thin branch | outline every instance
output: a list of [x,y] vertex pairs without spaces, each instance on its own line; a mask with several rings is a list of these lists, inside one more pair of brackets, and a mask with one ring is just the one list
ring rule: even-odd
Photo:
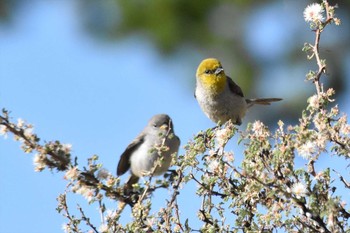
[[339,174],[336,170],[332,169],[339,177],[340,179],[344,184],[346,188],[350,189],[350,183],[347,181],[345,179],[341,174],[340,176],[340,172]]
[[202,187],[210,194],[212,195],[219,196],[222,198],[224,198],[228,196],[228,195],[221,193],[218,192],[211,189],[209,189],[199,181],[197,180],[193,174],[191,174],[191,178],[196,182]]
[[[180,220],[178,207],[177,202],[177,196],[180,194],[179,189],[184,177],[183,174],[182,170],[179,169],[177,182],[173,186],[173,193],[170,199],[170,201],[168,201],[167,206],[168,212],[171,212],[173,206],[175,209],[175,211],[177,223],[182,231],[184,231],[183,227]],[[169,223],[166,224],[170,225]]]
[[60,210],[64,210],[65,213],[63,214],[69,221],[69,227],[72,226],[73,226],[73,229],[71,229],[73,232],[80,233],[80,228],[79,230],[78,225],[76,219],[72,216],[71,216],[67,205],[66,198],[66,193],[65,193],[63,194],[62,194],[57,198],[59,202]]
[[77,207],[80,212],[82,216],[82,220],[96,233],[99,233],[95,226],[90,222],[90,218],[86,217],[85,213],[84,212],[80,206],[78,204]]
[[315,56],[319,69],[314,79],[315,87],[316,85],[317,94],[320,98],[321,92],[323,92],[323,87],[320,83],[320,78],[323,72],[324,73],[326,69],[326,66],[322,64],[320,57],[319,50],[319,45],[322,29],[318,28],[315,32],[316,36],[315,39],[315,43],[313,47],[313,52]]

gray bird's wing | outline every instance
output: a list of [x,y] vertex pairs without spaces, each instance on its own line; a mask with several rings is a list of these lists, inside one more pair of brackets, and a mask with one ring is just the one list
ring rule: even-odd
[[117,175],[119,176],[125,173],[130,167],[130,157],[137,148],[144,142],[145,138],[145,134],[143,133],[142,133],[138,136],[130,143],[122,154],[119,161],[117,169]]
[[242,90],[231,78],[227,76],[227,80],[230,91],[235,94],[239,96],[244,97]]

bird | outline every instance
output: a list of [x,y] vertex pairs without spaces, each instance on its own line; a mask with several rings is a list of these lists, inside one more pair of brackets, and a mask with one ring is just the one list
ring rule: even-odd
[[131,188],[133,184],[137,183],[140,177],[147,176],[157,176],[165,173],[168,169],[172,160],[172,154],[176,153],[177,155],[180,145],[180,141],[179,137],[175,135],[172,120],[167,114],[157,114],[151,118],[146,126],[136,138],[129,144],[121,155],[117,168],[117,175],[120,176],[124,174],[130,169],[131,175],[126,183],[126,187]]
[[280,98],[269,98],[247,99],[245,98],[241,88],[228,76],[226,75],[222,66],[219,60],[215,58],[208,58],[201,61],[196,72],[196,80],[195,97],[206,116],[214,122],[221,125],[230,120],[233,124],[240,125],[242,124],[242,120],[246,113],[247,109],[256,104],[263,105],[269,105],[273,102],[283,100]]

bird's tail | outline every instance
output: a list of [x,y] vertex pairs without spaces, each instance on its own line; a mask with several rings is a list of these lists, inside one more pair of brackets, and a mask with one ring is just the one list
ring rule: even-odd
[[280,98],[260,98],[258,99],[246,99],[246,101],[248,105],[248,107],[250,107],[254,105],[254,104],[265,105],[269,105],[272,103],[270,102],[275,102],[283,100]]
[[131,188],[132,190],[132,185],[138,182],[139,179],[140,178],[132,174],[128,179],[125,186],[129,189]]

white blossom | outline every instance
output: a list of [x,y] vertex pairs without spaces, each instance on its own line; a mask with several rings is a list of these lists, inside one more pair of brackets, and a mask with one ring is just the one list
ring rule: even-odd
[[327,223],[327,227],[328,229],[332,229],[334,226],[334,217],[333,213],[330,213],[328,217]]
[[19,118],[17,121],[17,127],[22,128],[24,126],[25,122],[23,119]]
[[222,147],[226,144],[228,139],[229,139],[231,132],[231,130],[227,128],[222,128],[224,129],[220,129],[215,132],[215,138],[218,145],[218,147]]
[[76,180],[80,174],[80,173],[77,166],[73,167],[72,167],[65,173],[64,178],[64,179],[69,180]]
[[307,218],[311,218],[312,216],[313,215],[309,212],[307,212],[306,215]]
[[101,226],[100,224],[99,231],[103,233],[108,232],[108,226],[106,224],[102,224]]
[[234,161],[234,156],[233,152],[226,152],[225,151],[224,156],[226,160],[226,161],[230,163]]
[[31,127],[27,128],[24,130],[24,136],[28,138],[32,136],[33,134],[33,128]]
[[38,171],[42,171],[46,166],[46,163],[45,162],[46,156],[43,154],[36,154],[33,158],[33,163],[35,166],[35,171],[40,172]]
[[343,124],[340,129],[340,133],[345,134],[343,135],[347,135],[350,134],[350,125],[348,124]]
[[324,18],[323,14],[324,10],[323,6],[317,3],[313,3],[313,4],[308,5],[305,9],[303,13],[304,14],[304,18],[306,22],[313,22],[315,23],[320,22],[324,20]]
[[76,193],[80,194],[85,197],[84,198],[88,200],[88,202],[92,201],[95,196],[95,194],[94,190],[85,186],[82,186],[76,190]]
[[299,182],[297,183],[295,183],[292,187],[291,192],[296,195],[297,198],[303,197],[307,195],[308,192],[307,191],[306,187],[303,183]]
[[208,167],[211,172],[215,172],[219,167],[219,162],[216,160],[213,160],[209,161]]
[[71,144],[62,144],[62,149],[64,152],[68,154],[69,153],[70,153],[72,146]]
[[69,224],[62,224],[62,230],[67,233],[69,233],[71,230],[71,228]]
[[308,142],[302,145],[298,148],[297,149],[300,156],[306,159],[310,159],[313,153],[315,153],[316,149],[316,144],[314,142],[308,141]]
[[176,232],[181,232],[181,228],[180,225],[176,224],[178,225],[175,225],[173,229],[175,233]]
[[262,138],[267,137],[269,136],[269,132],[265,129],[265,125],[260,121],[255,121],[252,126],[252,129],[257,137]]
[[319,104],[319,99],[317,95],[312,95],[314,96],[311,96],[308,100],[310,107],[314,108],[318,108]]
[[112,210],[108,209],[106,212],[106,214],[105,218],[108,219],[113,219],[117,217],[117,213],[116,210]]
[[0,125],[0,136],[4,136],[4,138],[7,138],[7,133],[8,131],[6,126],[4,125]]

